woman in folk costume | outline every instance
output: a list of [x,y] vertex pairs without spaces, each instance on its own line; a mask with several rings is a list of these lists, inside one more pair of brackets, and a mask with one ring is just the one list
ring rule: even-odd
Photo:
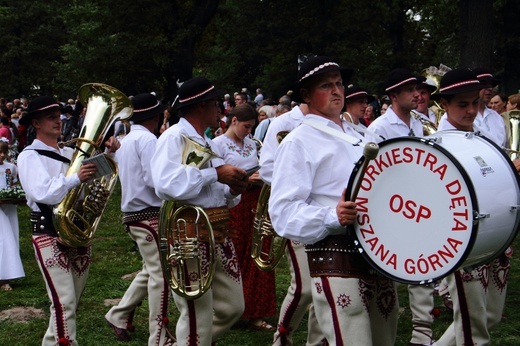
[[[245,307],[243,318],[249,319],[249,327],[253,329],[271,331],[276,329],[263,319],[276,313],[275,292],[275,282],[274,271],[265,272],[260,270],[251,257],[251,251],[254,221],[254,215],[252,210],[256,208],[262,184],[259,173],[255,172],[249,177],[249,187],[242,195],[240,203],[230,210],[230,228],[238,232],[233,241],[235,247],[242,276],[244,293]],[[258,165],[258,155],[255,142],[249,136],[257,118],[257,113],[249,104],[237,105],[227,116],[227,130],[225,134],[214,139],[221,147],[226,162],[246,170]]]

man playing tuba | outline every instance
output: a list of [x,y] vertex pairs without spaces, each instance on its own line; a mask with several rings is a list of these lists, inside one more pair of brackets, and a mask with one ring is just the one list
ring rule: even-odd
[[[57,140],[61,134],[60,106],[51,96],[42,96],[36,98],[29,103],[27,114],[19,120],[23,126],[32,125],[36,132],[36,138],[33,143],[24,149],[18,158],[19,178],[26,193],[27,203],[31,210],[32,238],[36,258],[46,284],[47,292],[51,302],[49,326],[44,336],[42,346],[55,346],[78,345],[76,337],[76,310],[87,280],[91,259],[91,245],[75,248],[66,246],[61,243],[53,223],[52,208],[63,200],[70,190],[90,180],[96,172],[96,164],[83,164],[75,174],[66,175],[74,149],[67,147],[59,148]],[[116,151],[120,143],[112,136],[105,144],[110,151]]]
[[[210,265],[215,265],[212,287],[194,299],[189,297],[189,287],[183,295],[173,288],[173,296],[180,315],[176,328],[177,345],[190,345],[194,343],[208,346],[222,336],[242,315],[244,307],[241,278],[233,245],[228,236],[228,208],[238,204],[240,194],[247,188],[248,176],[244,170],[227,164],[220,158],[213,158],[201,165],[194,165],[197,151],[185,153],[186,146],[194,141],[199,145],[219,154],[219,148],[204,133],[207,127],[215,125],[218,110],[217,97],[224,93],[215,88],[207,79],[198,77],[183,83],[179,90],[179,94],[173,106],[174,110],[182,112],[180,121],[166,130],[159,138],[151,164],[153,181],[157,195],[161,198],[168,201],[174,200],[179,206],[192,205],[203,208],[208,217],[213,229],[213,235],[203,234],[208,228],[183,219],[182,227],[193,235],[193,229],[201,231],[195,234],[199,239],[198,245],[203,255],[198,270],[192,262],[181,259],[183,270],[186,274],[187,287],[199,279],[200,272],[207,272]],[[211,238],[215,238],[214,254],[209,254]],[[209,263],[208,258],[214,258],[214,263]],[[216,220],[212,220],[213,215],[218,215]]]

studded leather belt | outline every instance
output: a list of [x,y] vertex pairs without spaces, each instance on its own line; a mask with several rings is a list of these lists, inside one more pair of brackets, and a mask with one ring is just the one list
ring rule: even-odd
[[332,235],[314,244],[306,246],[306,250],[311,277],[329,276],[355,278],[370,279],[375,278],[376,272],[356,249],[352,239],[345,235]]

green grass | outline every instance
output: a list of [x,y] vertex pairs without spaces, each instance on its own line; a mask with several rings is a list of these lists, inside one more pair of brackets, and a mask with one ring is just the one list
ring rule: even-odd
[[[104,300],[121,298],[130,282],[120,279],[123,275],[137,271],[141,266],[141,259],[138,253],[129,251],[133,244],[121,225],[120,200],[120,191],[118,186],[108,206],[93,243],[93,260],[85,292],[81,300],[78,312],[78,340],[81,345],[145,345],[147,341],[147,301],[138,309],[135,319],[136,332],[132,334],[133,340],[127,343],[119,343],[105,323],[104,316],[110,307],[104,306]],[[49,304],[42,278],[34,258],[29,225],[29,211],[27,207],[19,207],[21,253],[27,277],[11,282],[14,290],[10,292],[0,292],[0,312],[18,305],[43,309],[47,317]],[[520,298],[520,286],[519,255],[513,255],[504,320],[492,333],[492,345],[520,345]],[[8,319],[0,322],[0,346],[7,345],[35,346],[40,344],[48,323],[48,317],[33,319],[27,323],[15,323]],[[245,321],[240,320],[218,344],[223,345],[253,345],[258,346],[271,345],[273,333],[248,330]],[[396,345],[407,345],[411,334],[411,317],[405,285],[399,285],[399,295],[401,310]],[[284,259],[276,270],[276,298],[278,308],[285,295],[290,279],[286,261]],[[444,307],[438,297],[436,297],[441,314],[434,324],[435,337],[439,337],[451,321],[451,315]],[[295,335],[295,345],[305,345],[307,320],[304,320]],[[172,301],[170,309],[172,324],[176,321],[178,314]],[[266,318],[272,325],[276,324],[277,316]],[[520,249],[518,240],[515,240],[514,248]]]

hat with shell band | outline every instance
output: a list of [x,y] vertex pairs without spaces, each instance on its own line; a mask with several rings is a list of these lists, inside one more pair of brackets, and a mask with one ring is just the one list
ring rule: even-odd
[[328,57],[322,56],[318,56],[309,59],[302,64],[299,71],[295,88],[296,91],[293,96],[293,100],[297,102],[304,102],[300,93],[301,88],[312,78],[321,74],[335,71],[339,71],[342,77],[342,81],[344,85],[348,83],[351,78],[354,71],[353,69],[342,67],[334,60]]
[[501,83],[502,82],[498,79],[494,77],[490,70],[487,69],[482,67],[478,67],[471,70],[476,74],[478,79],[481,83],[485,85],[489,83],[490,84],[494,87]]
[[368,92],[364,89],[360,87],[354,86],[353,86],[346,89],[345,90],[345,98],[348,102],[349,101],[359,98],[366,98],[368,103],[370,103],[376,99],[373,96],[368,94]]
[[172,106],[175,111],[179,110],[189,105],[195,104],[204,101],[223,95],[224,91],[216,88],[210,81],[205,78],[201,77],[196,77],[191,79],[184,82],[179,88],[179,92],[177,97]]
[[386,80],[385,85],[385,90],[387,93],[395,90],[399,88],[404,85],[412,83],[415,84],[419,83],[417,76],[413,75],[408,69],[402,68],[396,68],[390,72]]
[[51,113],[52,111],[56,110],[60,111],[60,105],[53,97],[47,96],[40,96],[33,99],[28,105],[27,112],[19,121],[20,125],[28,126],[33,118],[38,115],[47,113]]
[[478,79],[476,74],[471,70],[467,68],[459,68],[448,71],[443,77],[440,82],[439,89],[437,93],[431,95],[432,100],[440,100],[443,96],[448,95],[452,95],[470,92],[480,90],[484,87]]
[[153,94],[149,93],[144,93],[133,96],[131,100],[133,107],[133,112],[132,116],[130,120],[137,123],[153,117],[163,112],[166,108],[166,106],[159,102]]

